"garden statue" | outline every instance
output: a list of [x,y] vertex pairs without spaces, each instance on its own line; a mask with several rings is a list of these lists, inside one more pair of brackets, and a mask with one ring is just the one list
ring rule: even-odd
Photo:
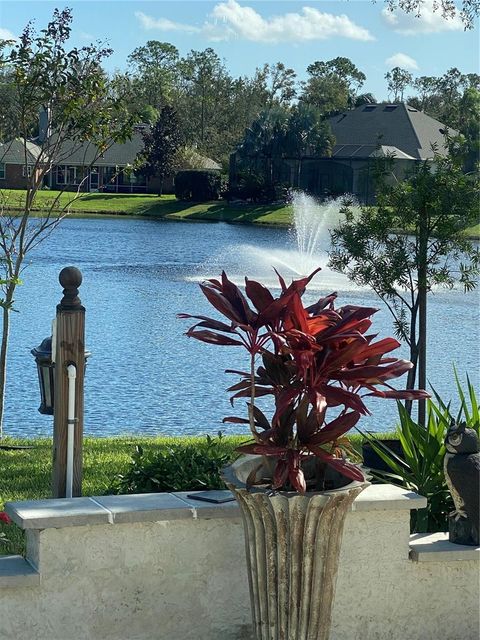
[[480,515],[480,444],[478,435],[474,429],[466,428],[466,423],[456,424],[453,419],[445,439],[446,452],[444,462],[445,477],[455,505],[455,511],[449,516],[449,541],[457,544],[479,545]]

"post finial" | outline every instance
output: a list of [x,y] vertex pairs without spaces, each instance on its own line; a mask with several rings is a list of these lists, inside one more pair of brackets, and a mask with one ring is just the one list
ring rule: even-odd
[[82,282],[82,274],[80,270],[73,266],[69,266],[62,269],[59,275],[59,281],[63,289],[63,293],[64,295],[59,305],[64,308],[77,308],[81,306],[81,301],[78,295],[78,288]]

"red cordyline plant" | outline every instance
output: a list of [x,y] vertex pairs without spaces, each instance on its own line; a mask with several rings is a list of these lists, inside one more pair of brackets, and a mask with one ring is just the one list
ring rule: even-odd
[[[413,366],[411,362],[384,356],[401,345],[394,337],[375,341],[376,334],[367,333],[372,325],[370,318],[378,309],[349,305],[334,309],[336,292],[305,308],[301,298],[309,282],[320,268],[308,276],[295,280],[288,286],[277,272],[282,293],[276,297],[261,283],[245,278],[245,294],[222,272],[221,280],[211,279],[199,285],[208,300],[229,322],[223,322],[203,316],[179,313],[178,317],[201,320],[187,331],[186,335],[210,344],[243,346],[250,355],[250,370],[246,372],[226,370],[241,376],[241,381],[230,387],[231,400],[248,397],[248,418],[226,417],[224,422],[249,424],[254,441],[237,448],[240,452],[267,456],[274,461],[272,489],[294,489],[303,494],[308,489],[323,489],[324,468],[329,465],[348,478],[363,481],[364,477],[360,469],[343,457],[338,448],[343,436],[354,427],[361,416],[370,414],[362,399],[366,396],[411,400],[429,397],[425,391],[393,389],[387,381],[402,375]],[[276,409],[270,421],[255,404],[255,398],[272,394]],[[327,422],[327,411],[336,408],[336,417]],[[304,471],[314,460],[312,479]]]

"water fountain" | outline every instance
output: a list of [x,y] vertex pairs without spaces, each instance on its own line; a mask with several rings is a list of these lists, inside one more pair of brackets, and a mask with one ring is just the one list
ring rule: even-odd
[[287,279],[309,274],[319,266],[323,269],[314,279],[310,288],[328,291],[352,289],[352,285],[345,276],[332,271],[327,267],[328,259],[327,251],[330,243],[329,231],[339,219],[340,199],[320,203],[304,193],[296,193],[292,199],[293,217],[293,224],[287,235],[287,243],[283,233],[281,241],[273,243],[270,236],[268,246],[258,244],[254,245],[246,243],[229,246],[200,267],[198,281],[210,277],[217,277],[222,268],[226,270],[230,278],[238,284],[242,284],[245,275],[259,280],[268,286],[275,286],[278,282],[273,267]]

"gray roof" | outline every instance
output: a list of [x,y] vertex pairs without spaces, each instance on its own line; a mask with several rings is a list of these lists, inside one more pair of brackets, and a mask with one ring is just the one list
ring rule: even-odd
[[[23,165],[25,162],[24,140],[18,138],[4,143],[0,143],[0,162],[7,164],[18,164]],[[27,164],[35,164],[41,152],[41,147],[30,141],[26,141],[27,157]]]
[[351,159],[349,158],[364,159],[374,157],[386,157],[388,156],[400,159],[414,160],[415,158],[407,154],[396,147],[387,145],[366,145],[350,144],[342,145],[336,144],[332,151],[332,157],[339,159]]
[[85,142],[81,143],[69,140],[65,141],[59,150],[52,159],[55,165],[66,164],[86,166],[93,164],[100,166],[125,166],[133,163],[139,151],[143,150],[143,138],[140,129],[136,129],[131,139],[123,143],[113,143],[101,155],[96,146],[89,142]]
[[[45,147],[45,161],[49,152],[54,165],[72,165],[89,166],[93,164],[97,166],[124,166],[133,164],[137,155],[143,148],[143,140],[142,131],[145,126],[137,126],[130,140],[123,143],[113,143],[101,155],[96,146],[89,142],[77,142],[70,140],[66,140],[59,149],[54,151],[55,138],[53,135]],[[23,140],[17,139],[0,145],[0,162],[12,164],[24,164]],[[192,158],[196,169],[211,169],[220,170],[221,166],[213,160],[194,151]],[[27,141],[27,148],[29,153],[28,162],[33,164],[41,152],[42,148],[37,139]]]
[[[445,133],[452,135],[456,134],[456,130],[450,129],[438,121],[406,104],[368,104],[330,118],[329,123],[336,140],[333,155],[339,157],[371,157],[372,153],[371,148],[381,146],[385,149],[394,148],[400,153],[399,157],[417,159],[425,159],[433,157],[432,144],[437,144],[439,154],[447,155],[445,144]],[[349,156],[348,151],[352,152]]]

